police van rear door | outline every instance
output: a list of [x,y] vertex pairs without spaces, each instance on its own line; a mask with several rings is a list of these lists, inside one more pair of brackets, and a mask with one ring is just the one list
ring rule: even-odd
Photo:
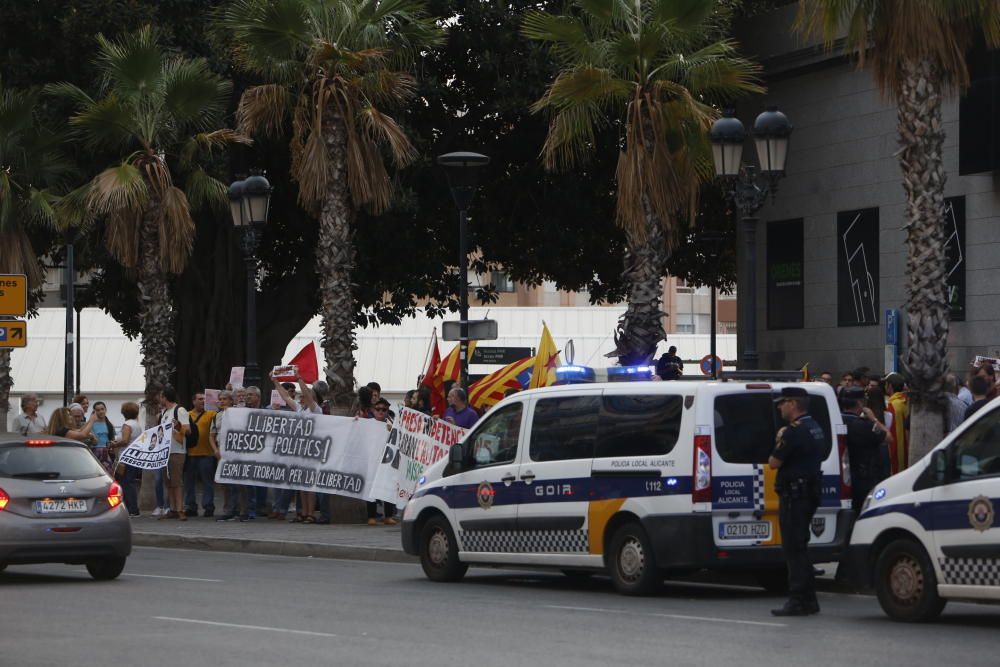
[[[777,432],[784,424],[773,401],[783,385],[760,384],[734,385],[732,392],[718,394],[714,400],[714,426],[712,436],[712,468],[711,473],[714,544],[721,548],[742,546],[781,545],[781,537],[778,522],[778,497],[774,489],[776,471],[769,468],[767,461],[774,447]],[[828,406],[824,397],[810,393],[810,413],[824,431],[826,445],[823,468],[823,500],[814,518],[812,529],[812,543],[830,543],[835,537],[837,512],[840,508],[839,491],[839,470],[836,456],[831,456],[835,435]]]

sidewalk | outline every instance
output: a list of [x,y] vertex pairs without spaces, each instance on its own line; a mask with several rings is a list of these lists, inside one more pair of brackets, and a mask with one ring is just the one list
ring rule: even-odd
[[417,563],[417,559],[402,552],[400,526],[369,526],[362,524],[294,524],[284,521],[261,519],[243,522],[219,522],[212,518],[195,517],[185,521],[157,519],[148,514],[131,520],[133,531],[133,546],[139,546],[237,552],[287,556],[331,558],[406,563]]

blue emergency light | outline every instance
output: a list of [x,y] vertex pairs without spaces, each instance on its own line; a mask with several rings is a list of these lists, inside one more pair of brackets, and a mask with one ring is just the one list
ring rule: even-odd
[[566,365],[556,367],[556,384],[561,385],[591,383],[596,382],[596,374],[593,368],[585,366]]
[[608,382],[630,382],[635,381],[650,380],[655,372],[655,366],[642,365],[640,366],[629,366],[611,367],[607,368]]

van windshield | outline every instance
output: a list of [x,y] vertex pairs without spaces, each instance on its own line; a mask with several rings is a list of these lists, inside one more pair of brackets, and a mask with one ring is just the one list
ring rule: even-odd
[[[722,460],[729,463],[743,463],[764,464],[773,450],[778,429],[784,424],[773,401],[777,394],[756,392],[718,396],[715,400],[715,448]],[[829,412],[824,397],[811,394],[809,412],[824,431],[826,446],[821,458],[826,459],[832,448],[832,432]]]

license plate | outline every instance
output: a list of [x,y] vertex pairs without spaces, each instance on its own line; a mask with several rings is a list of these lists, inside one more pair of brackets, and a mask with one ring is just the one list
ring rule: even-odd
[[748,539],[769,540],[771,536],[771,526],[770,522],[762,521],[755,521],[751,522],[724,522],[719,524],[719,537],[724,540],[729,539]]
[[87,501],[83,499],[55,499],[53,500],[39,500],[35,501],[34,506],[35,512],[39,514],[62,513],[81,513],[87,511]]

